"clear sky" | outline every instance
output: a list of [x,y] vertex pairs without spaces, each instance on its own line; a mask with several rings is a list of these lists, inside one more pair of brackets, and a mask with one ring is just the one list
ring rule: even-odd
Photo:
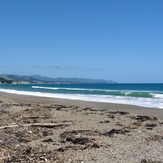
[[56,77],[78,77],[91,78],[108,79],[120,82],[163,82],[163,0],[0,0],[0,74],[15,74],[32,75],[36,74],[45,76]]

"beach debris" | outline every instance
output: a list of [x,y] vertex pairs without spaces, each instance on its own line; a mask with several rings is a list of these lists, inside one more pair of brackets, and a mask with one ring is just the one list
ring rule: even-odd
[[81,108],[79,106],[75,106],[71,105],[68,107],[72,109],[70,110],[74,110],[78,111],[80,110],[77,110]]
[[96,114],[98,113],[95,112],[87,112],[83,114],[83,115]]
[[[79,151],[84,150],[88,148],[92,146],[89,144],[83,145],[81,147],[80,143],[79,145],[75,144],[73,145],[69,145],[62,147],[59,148],[55,151],[61,152],[68,151],[72,150],[73,151],[81,150]],[[92,148],[93,148],[94,147],[92,147]]]
[[108,132],[103,133],[102,135],[112,137],[116,137],[118,133],[119,134],[123,134],[123,136],[126,132],[127,133],[131,131],[124,129],[113,129]]
[[142,158],[141,163],[163,163],[162,161],[155,161],[143,159]]
[[101,135],[99,131],[95,130],[74,130],[70,131],[66,131],[59,136],[61,137],[65,137],[65,136],[70,134],[77,135],[83,135],[92,136],[96,136]]
[[138,122],[151,121],[156,121],[158,119],[156,117],[146,116],[138,115],[135,117],[134,115],[133,119],[137,120]]
[[77,138],[79,137],[74,138],[70,137],[68,137],[67,136],[66,141],[70,141],[75,144],[79,144],[82,145],[92,142],[94,139],[89,138],[85,137],[81,137]]
[[[83,108],[83,110],[86,110],[93,111],[93,109],[89,107],[85,107],[87,108]],[[96,110],[95,109],[95,111],[96,111]]]
[[62,106],[57,106],[56,110],[58,110],[58,111],[62,109]]
[[61,147],[57,149],[57,151],[62,152],[66,151],[65,150],[65,148]]
[[146,138],[147,142],[152,141],[159,141],[163,140],[163,136],[159,135],[152,135]]
[[110,123],[110,121],[108,120],[103,120],[105,121],[101,121],[98,123]]
[[61,111],[62,109],[69,108],[67,106],[63,105],[57,105],[56,103],[55,107],[57,111]]
[[78,132],[79,131],[67,131],[65,132],[61,134],[60,133],[60,137],[64,140],[68,142],[72,142],[73,144],[77,144],[84,145],[90,143],[94,141],[94,139],[86,137],[81,136]]
[[101,148],[99,147],[101,146],[96,143],[95,143],[90,147],[97,148]]
[[151,124],[146,124],[145,127],[156,127],[158,125],[154,123]]
[[24,154],[28,154],[32,152],[32,148],[29,146],[28,145],[24,151]]
[[30,124],[18,124],[5,126],[1,126],[0,129],[0,130],[3,129],[9,128],[22,127],[42,127],[51,128],[65,126],[73,124],[71,123],[34,123]]
[[33,119],[38,118],[45,118],[45,116],[36,116],[38,115],[34,116],[28,115],[29,116],[24,116],[21,118],[29,118]]
[[158,125],[154,123],[150,123],[152,124],[146,124],[145,127],[146,129],[151,130]]
[[126,115],[130,113],[123,111],[111,111],[108,113],[113,114],[115,114]]
[[110,115],[109,113],[108,118],[110,118],[114,119],[116,117],[114,115]]
[[[70,158],[69,162],[109,162],[110,157],[114,162],[118,161],[115,159],[122,159],[122,162],[127,162],[126,158],[133,157],[130,152],[139,152],[140,155],[134,155],[136,161],[141,163],[161,163],[162,159],[162,149],[163,138],[162,127],[163,121],[157,119],[153,117],[145,116],[139,116],[121,111],[116,111],[114,110],[109,113],[108,109],[103,110],[99,108],[85,108],[73,106],[68,106],[52,104],[35,104],[11,103],[7,104],[3,103],[0,106],[0,162],[4,163],[19,162],[26,162],[30,163],[37,162],[50,162],[59,163],[68,161]],[[123,155],[125,157],[114,158],[116,152],[120,153],[124,150]],[[147,154],[142,152],[147,149],[153,149],[153,144],[155,144],[155,153],[151,150],[149,150]],[[83,113],[93,114],[94,113],[98,113],[93,115],[83,115]],[[152,128],[152,131],[145,129]],[[104,157],[104,160],[100,159]]]
[[70,142],[74,144],[75,145],[81,145],[83,146],[84,144],[84,147],[77,146],[75,147],[74,145],[73,149],[76,148],[76,150],[80,150],[78,149],[82,150],[80,149],[84,150],[88,148],[100,148],[100,145],[98,145],[95,139],[90,137],[87,137],[85,136],[88,135],[90,136],[90,134],[95,135],[99,134],[98,135],[100,134],[95,132],[97,131],[85,130],[74,130],[72,131],[67,131],[61,134],[60,135],[62,143]]
[[41,142],[53,142],[53,139],[51,138],[47,138],[49,139],[45,139]]
[[[107,111],[107,109],[93,108],[88,107],[81,109],[84,111],[88,111],[93,112],[92,115],[94,113],[95,115],[95,112],[101,112]],[[101,113],[99,113],[99,114],[100,114]]]
[[47,131],[43,131],[42,134],[44,136],[48,136],[53,135],[53,130],[45,130]]
[[142,122],[136,122],[132,123],[128,124],[130,125],[125,126],[125,128],[130,129],[137,129],[137,128],[142,126]]
[[6,163],[19,162],[26,162],[30,163],[37,162],[60,162],[61,158],[60,157],[57,153],[56,151],[45,151],[47,152],[41,151],[42,152],[38,151],[34,151],[35,149],[30,148],[32,147],[27,147],[24,149],[15,149],[15,151],[14,155],[10,153],[9,152],[7,156],[6,156],[1,159],[3,163],[4,163],[8,162]]
[[160,122],[160,125],[163,125],[163,122]]
[[120,122],[118,122],[114,125],[119,126],[125,126]]

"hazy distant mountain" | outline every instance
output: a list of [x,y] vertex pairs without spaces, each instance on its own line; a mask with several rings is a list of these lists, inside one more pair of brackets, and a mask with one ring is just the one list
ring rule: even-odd
[[60,83],[58,84],[67,83],[86,83],[90,84],[97,83],[114,83],[116,82],[109,80],[110,81],[106,80],[98,79],[93,79],[77,78],[57,78],[45,77],[38,75],[25,76],[23,75],[14,75],[6,74],[4,75],[0,75],[0,81],[5,80],[10,82],[11,81],[17,83]]
[[17,75],[0,75],[0,77],[6,80],[16,82],[14,83],[18,82],[17,83],[23,82],[30,83],[37,83],[40,81],[36,79],[29,76]]
[[12,80],[8,80],[4,78],[1,78],[0,76],[0,83],[3,83],[1,84],[5,83],[10,84],[14,82]]
[[78,78],[60,78],[62,77],[58,78],[45,77],[38,75],[31,75],[31,77],[36,79],[38,80],[52,82],[67,82],[82,83],[112,83],[115,81],[111,81],[99,79],[92,79]]

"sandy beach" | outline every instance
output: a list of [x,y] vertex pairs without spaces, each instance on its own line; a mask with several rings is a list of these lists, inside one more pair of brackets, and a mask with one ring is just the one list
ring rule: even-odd
[[124,1],[106,0],[47,0],[0,0],[0,18],[1,28],[0,41],[0,83],[0,163],[163,163],[163,62],[163,0],[151,1],[153,0],[128,0]]
[[16,95],[3,93],[0,93],[0,162],[37,162],[82,163],[162,163],[163,157],[163,110],[160,109],[148,108],[126,105],[103,103],[90,102],[66,100],[29,96]]

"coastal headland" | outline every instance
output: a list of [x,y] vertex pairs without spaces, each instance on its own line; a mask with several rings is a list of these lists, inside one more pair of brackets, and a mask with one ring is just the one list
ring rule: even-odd
[[104,103],[79,101],[59,99],[19,95],[3,93],[0,93],[0,162],[52,162],[87,163],[94,163],[98,162],[103,163],[124,163],[162,163],[163,157],[163,109],[147,108],[127,105]]

